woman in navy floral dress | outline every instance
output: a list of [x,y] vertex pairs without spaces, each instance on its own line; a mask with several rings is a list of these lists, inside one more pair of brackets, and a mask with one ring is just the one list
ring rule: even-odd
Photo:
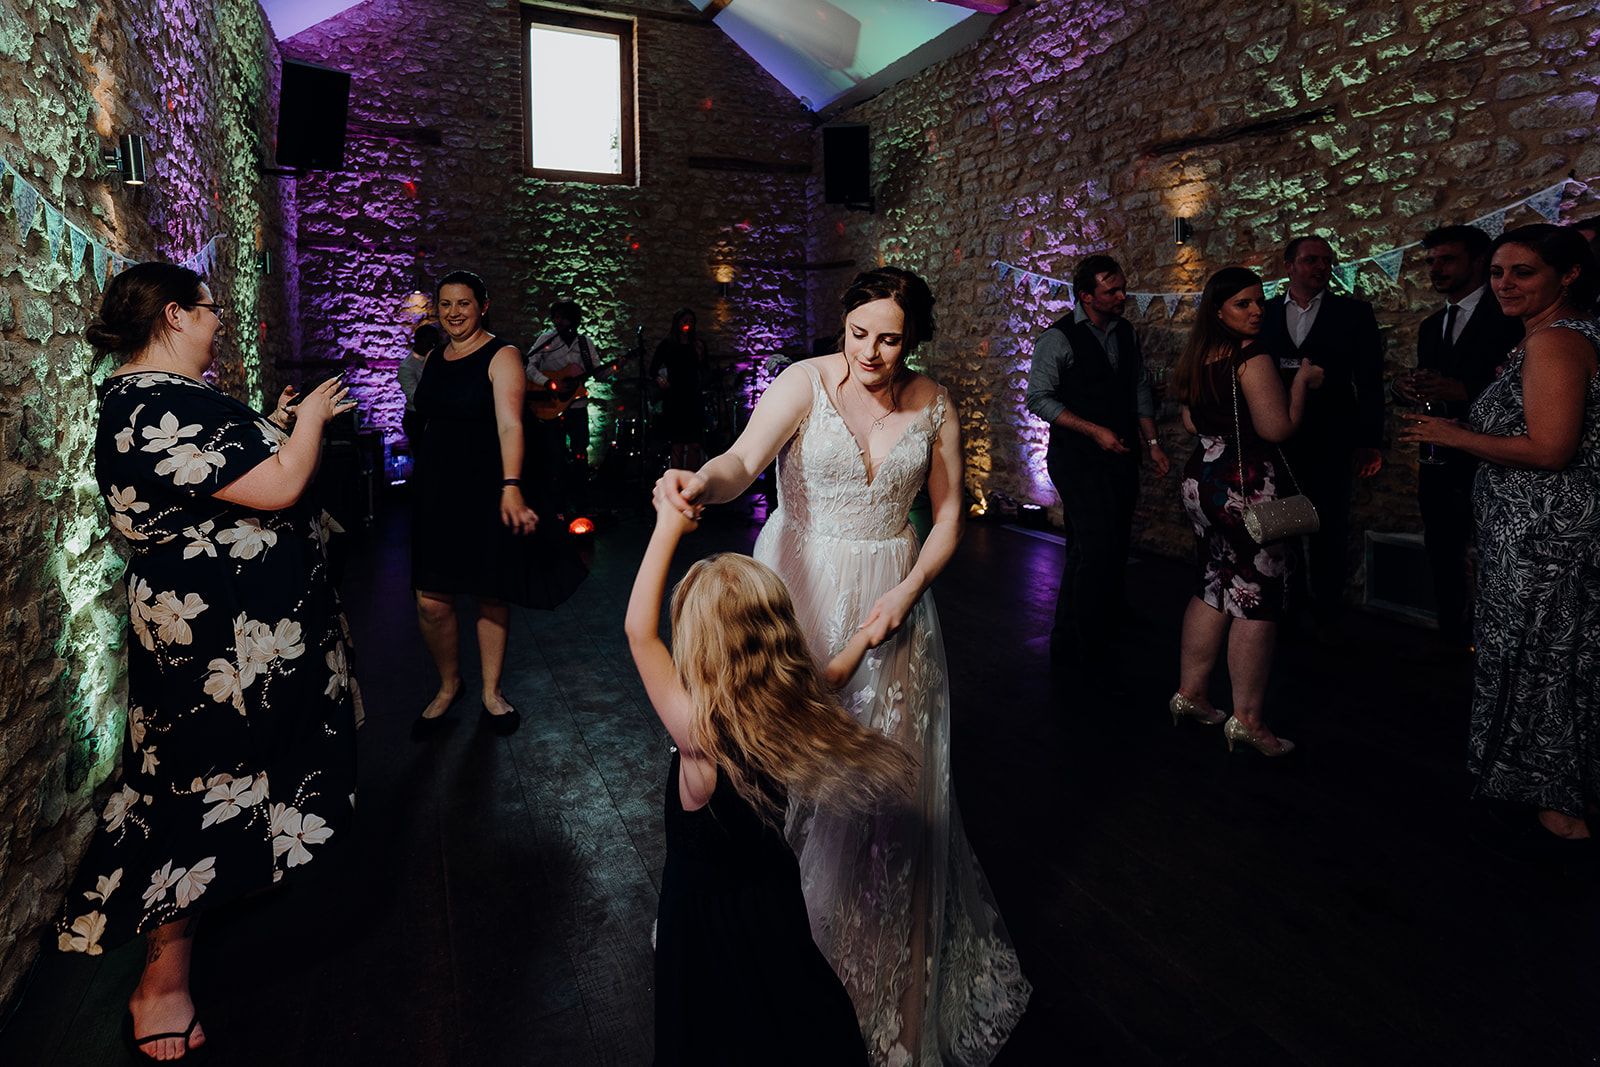
[[[1200,298],[1196,321],[1172,374],[1186,427],[1200,437],[1183,473],[1182,501],[1196,532],[1200,580],[1184,617],[1179,689],[1168,701],[1174,721],[1185,715],[1211,725],[1223,722],[1230,747],[1239,740],[1270,756],[1285,755],[1294,746],[1262,724],[1263,701],[1284,599],[1287,552],[1282,544],[1258,545],[1244,528],[1245,508],[1284,495],[1277,443],[1287,439],[1299,425],[1307,391],[1321,384],[1323,371],[1305,360],[1287,398],[1269,353],[1256,343],[1265,301],[1260,277],[1245,268],[1228,267],[1211,276]],[[1231,718],[1211,705],[1208,694],[1211,674],[1226,642],[1235,704]]]
[[316,467],[323,425],[354,405],[337,379],[316,388],[289,413],[286,389],[274,422],[202,381],[224,313],[196,273],[174,265],[146,262],[115,277],[88,338],[97,347],[127,355],[103,386],[95,451],[97,481],[131,558],[125,577],[130,619],[127,732],[120,775],[68,897],[59,932],[59,948],[94,955],[141,932],[148,938],[147,965],[130,1002],[129,1030],[139,1053],[157,1059],[178,1059],[204,1042],[189,994],[190,919],[200,910],[270,885],[348,832],[354,799],[356,692],[349,671],[346,631],[323,554],[328,520],[300,501]]
[[1569,840],[1588,839],[1600,798],[1600,474],[1600,325],[1586,313],[1600,288],[1600,272],[1584,240],[1571,229],[1541,223],[1506,232],[1492,247],[1491,286],[1505,313],[1521,318],[1526,334],[1500,374],[1470,407],[1470,425],[1410,413],[1404,439],[1456,448],[1481,458],[1473,493],[1479,552],[1479,585],[1469,762],[1481,795],[1527,805],[1548,833]]

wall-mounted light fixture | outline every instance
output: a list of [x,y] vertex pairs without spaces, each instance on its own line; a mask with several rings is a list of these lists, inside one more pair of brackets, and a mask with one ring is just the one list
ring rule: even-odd
[[141,186],[146,183],[147,173],[143,137],[137,134],[123,134],[117,141],[115,147],[102,151],[102,157],[107,173],[118,173],[124,185]]
[[714,276],[718,286],[718,299],[725,299],[729,294],[731,285],[736,275],[735,268],[730,264],[721,264],[714,269]]
[[263,274],[269,275],[273,273],[274,265],[274,259],[270,249],[262,248],[257,251],[257,268]]
[[1189,219],[1182,216],[1175,217],[1174,228],[1175,243],[1180,246],[1185,245],[1194,237],[1194,231]]

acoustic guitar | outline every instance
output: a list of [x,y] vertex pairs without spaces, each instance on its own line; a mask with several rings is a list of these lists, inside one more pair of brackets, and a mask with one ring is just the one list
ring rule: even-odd
[[544,388],[536,387],[531,384],[526,395],[527,405],[535,418],[541,421],[553,421],[559,419],[574,402],[588,397],[584,378],[576,376],[564,379],[551,378]]

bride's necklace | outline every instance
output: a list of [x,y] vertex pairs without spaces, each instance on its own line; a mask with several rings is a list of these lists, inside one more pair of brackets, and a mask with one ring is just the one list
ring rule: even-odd
[[[856,403],[858,407],[865,407],[867,417],[871,418],[871,422],[868,437],[880,430],[887,419],[897,411],[897,405],[892,404],[889,410],[875,418],[871,417],[871,409],[864,397]],[[864,392],[864,387],[858,387]],[[855,381],[852,377],[851,382]]]

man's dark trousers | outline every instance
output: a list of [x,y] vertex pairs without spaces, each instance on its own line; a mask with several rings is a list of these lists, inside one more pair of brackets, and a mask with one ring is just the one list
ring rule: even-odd
[[1334,442],[1290,444],[1283,449],[1294,474],[1292,479],[1280,476],[1276,489],[1280,496],[1288,496],[1297,490],[1310,497],[1319,517],[1319,530],[1305,539],[1304,573],[1293,584],[1308,595],[1308,607],[1314,623],[1325,626],[1337,623],[1344,611],[1345,580],[1349,572],[1349,519],[1354,486],[1354,450]]
[[1087,438],[1055,430],[1047,456],[1048,473],[1062,503],[1066,530],[1067,550],[1051,638],[1052,665],[1109,665],[1109,641],[1124,610],[1124,582],[1139,482],[1138,452],[1119,454],[1104,451]]

